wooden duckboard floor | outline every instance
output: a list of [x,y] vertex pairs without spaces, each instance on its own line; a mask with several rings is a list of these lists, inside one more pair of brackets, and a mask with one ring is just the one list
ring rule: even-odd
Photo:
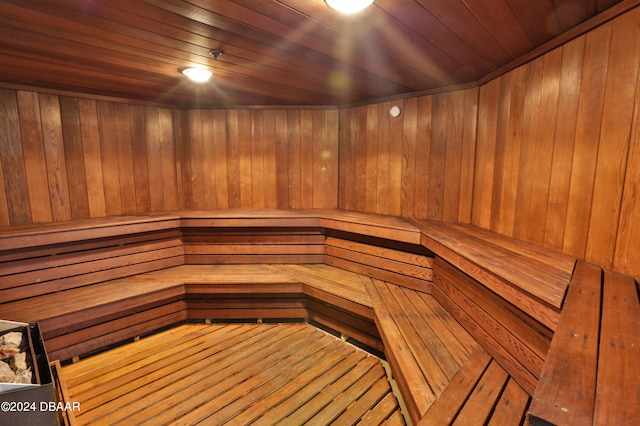
[[380,424],[403,425],[404,419],[379,359],[305,323],[284,324],[185,324],[68,365],[62,369],[70,400],[81,404],[81,411],[76,413],[77,424],[120,424],[179,425],[210,424],[301,425]]

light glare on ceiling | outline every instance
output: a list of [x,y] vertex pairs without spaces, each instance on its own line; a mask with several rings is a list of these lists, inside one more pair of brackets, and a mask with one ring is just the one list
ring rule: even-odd
[[340,12],[347,14],[352,14],[360,11],[370,6],[375,0],[325,0],[328,5],[332,8]]
[[211,76],[212,76],[212,72],[206,69],[194,67],[195,68],[187,68],[182,70],[182,74],[183,74],[193,81],[201,83],[208,81]]

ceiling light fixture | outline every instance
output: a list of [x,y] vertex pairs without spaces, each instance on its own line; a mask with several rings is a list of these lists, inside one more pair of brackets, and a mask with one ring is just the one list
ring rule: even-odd
[[356,13],[368,7],[373,4],[374,0],[325,0],[328,6],[340,12],[347,14],[351,14]]
[[202,83],[208,81],[211,76],[212,76],[212,72],[206,69],[202,68],[193,67],[191,68],[187,68],[180,71],[191,80],[195,82]]

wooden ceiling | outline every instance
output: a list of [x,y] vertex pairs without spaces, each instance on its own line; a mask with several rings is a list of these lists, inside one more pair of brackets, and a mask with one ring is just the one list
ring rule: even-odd
[[[501,69],[552,39],[615,5],[621,0],[377,0],[374,5],[356,15],[344,16],[334,11],[320,0],[0,0],[0,83],[91,94],[179,106],[292,105],[349,105],[411,93],[434,91],[451,86],[473,83]],[[183,68],[196,65],[211,68],[215,76],[206,84],[189,83],[178,71]],[[217,48],[224,53],[217,60],[208,52]]]

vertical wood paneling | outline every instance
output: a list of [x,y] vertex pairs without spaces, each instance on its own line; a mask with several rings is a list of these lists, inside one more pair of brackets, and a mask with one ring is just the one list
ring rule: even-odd
[[240,191],[242,208],[250,208],[253,206],[252,189],[253,185],[252,174],[251,135],[251,118],[250,111],[230,111],[230,122],[231,130],[229,139],[231,144],[236,144],[239,148]]
[[461,165],[460,192],[458,222],[471,223],[473,192],[473,179],[475,167],[476,134],[477,128],[478,104],[478,90],[474,89],[468,89],[464,91],[464,113],[462,142]]
[[230,208],[240,208],[242,204],[242,186],[240,162],[240,147],[237,141],[238,122],[237,115],[232,111],[226,113],[226,141],[227,162],[228,184],[228,196]]
[[189,111],[178,109],[174,111],[174,134],[176,149],[176,170],[180,183],[177,189],[181,208],[192,209],[192,193],[191,178],[192,174],[190,150]]
[[575,144],[573,154],[571,182],[569,191],[567,216],[563,246],[563,252],[583,259],[586,251],[586,241],[593,197],[593,188],[602,116],[602,102],[607,74],[608,59],[610,44],[611,22],[586,35],[586,40],[583,73],[579,100]]
[[61,119],[62,125],[65,160],[66,164],[73,164],[75,167],[68,167],[67,171],[68,185],[70,193],[70,203],[72,219],[85,218],[89,216],[89,208],[84,159],[80,121],[79,103],[77,98],[61,97],[60,102]]
[[113,112],[113,104],[108,102],[98,101],[98,118],[99,126],[100,146],[102,157],[106,211],[107,215],[117,215],[122,214],[122,210],[120,194],[120,181],[117,150]]
[[125,104],[114,104],[114,125],[118,168],[117,172],[120,182],[120,195],[122,214],[132,214],[136,213],[136,200],[134,170],[134,162],[132,148],[132,143],[131,126],[129,105]]
[[551,173],[554,149],[554,142],[556,127],[560,77],[562,64],[562,50],[559,49],[546,55],[543,60],[543,64],[540,100],[540,117],[537,124],[534,141],[535,148],[532,160],[536,178],[533,179],[530,208],[528,218],[526,239],[540,245],[544,245],[544,230],[547,214],[550,186]]
[[640,10],[636,10],[616,20],[612,28],[611,43],[603,107],[603,114],[599,148],[595,173],[595,178],[586,254],[586,260],[611,268],[613,264],[613,257],[618,226],[622,193],[625,177],[634,106],[640,54],[640,31],[634,31],[640,20]]
[[[472,223],[640,277],[640,205],[640,142],[639,120],[640,9],[636,9],[478,88],[336,110],[178,110],[23,91],[0,90],[0,225],[5,226],[187,208],[335,208]],[[402,115],[394,120],[387,112],[392,103],[401,107]]]
[[[111,215],[143,213],[158,210],[170,210],[179,208],[177,192],[177,174],[172,110],[24,91],[0,90],[2,133],[0,160],[3,183],[0,199],[0,225],[12,225],[81,219]],[[152,206],[152,192],[155,198]]]
[[190,208],[195,209],[205,209],[204,196],[205,179],[204,172],[204,152],[202,138],[202,119],[200,111],[189,111],[188,115],[189,123],[189,139],[183,142],[189,145],[186,148],[185,161],[184,166],[187,179],[182,182],[189,186],[189,190],[184,190],[185,194],[190,193],[192,198],[183,203]]
[[506,125],[499,126],[496,131],[496,154],[492,201],[491,229],[504,234],[511,235],[514,229],[515,217],[516,192],[513,187],[513,183],[518,182],[519,174],[519,164],[522,141],[522,126],[523,122],[527,71],[525,67],[521,67],[503,78],[500,82],[500,87],[498,111],[498,123],[506,123]]
[[281,206],[288,206],[291,204],[289,198],[289,178],[290,174],[289,167],[290,162],[289,155],[289,128],[288,115],[287,111],[276,111],[275,121],[275,130],[276,134],[275,141],[275,163],[277,172],[276,177],[276,195],[277,193],[276,205]]
[[[184,199],[181,205],[204,209],[227,208],[336,208],[338,203],[338,110],[192,110],[185,114],[175,114],[176,120],[189,121],[175,124],[179,128],[188,129],[177,143],[176,150],[179,154],[182,185],[187,187],[182,194],[192,194],[192,199]],[[200,193],[204,199],[199,201]]]
[[312,172],[313,164],[313,152],[311,143],[313,139],[313,112],[305,110],[301,112],[301,119],[300,123],[301,129],[301,155],[300,159],[301,169],[300,179],[301,195],[301,207],[309,208],[313,206],[313,176]]
[[[602,266],[636,276],[640,274],[640,252],[637,241],[639,219],[637,212],[637,148],[638,72],[640,65],[640,10],[636,9],[491,82],[480,89],[477,148],[472,218],[475,224],[563,252]],[[488,209],[489,190],[493,197]],[[490,147],[495,140],[496,150]]]
[[267,208],[277,208],[277,187],[276,176],[279,172],[276,167],[276,132],[275,125],[276,111],[270,110],[266,110],[262,112],[263,118],[262,124],[263,128],[263,140],[260,141],[263,147],[262,152],[263,173],[262,180],[264,184],[261,201],[263,206]]
[[302,196],[301,177],[303,172],[301,166],[301,158],[303,147],[301,136],[301,118],[300,111],[292,110],[287,111],[287,156],[288,160],[286,165],[288,172],[288,180],[289,190],[288,199],[289,205],[293,208],[300,208]]
[[[430,218],[456,222],[462,213],[469,222],[473,189],[473,175],[462,164],[473,169],[475,150],[475,132],[477,108],[477,88],[460,91],[350,108],[341,112],[340,170],[340,208],[394,215]],[[394,104],[401,108],[401,116],[395,119],[389,115],[389,109]]]
[[216,182],[217,174],[215,169],[216,159],[216,154],[214,141],[215,137],[215,124],[214,111],[200,111],[200,117],[202,121],[201,126],[201,136],[199,140],[202,148],[202,156],[201,163],[203,180],[201,185],[203,189],[203,205],[204,209],[215,209],[219,208],[217,195],[218,191],[217,180]]
[[[404,118],[400,117],[397,119],[389,120],[389,140],[390,144],[389,149],[389,202],[388,213],[394,215],[400,215],[402,210],[401,202],[402,198],[403,164],[404,165],[403,151],[404,139],[403,135],[404,131]],[[389,107],[394,104],[390,103]],[[388,113],[388,109],[385,111]]]
[[213,131],[211,140],[211,144],[214,154],[214,161],[210,166],[215,176],[215,202],[218,208],[229,208],[228,172],[227,163],[227,143],[226,112],[218,110],[213,112],[212,118],[213,124]]
[[428,203],[429,195],[428,190],[429,186],[430,166],[431,134],[432,124],[433,96],[426,96],[418,99],[417,112],[418,116],[417,131],[418,136],[415,155],[416,159],[416,170],[414,194],[414,216],[424,218],[428,217]]
[[311,111],[312,121],[312,137],[310,149],[311,153],[311,167],[309,171],[312,176],[313,182],[317,182],[320,184],[312,187],[312,207],[318,207],[323,206],[326,190],[326,167],[324,167],[323,153],[325,149],[326,123],[322,111]]
[[376,200],[375,208],[371,211],[378,213],[385,213],[389,211],[389,195],[391,190],[390,173],[390,122],[387,111],[388,111],[391,103],[374,104],[375,110],[373,123],[377,123],[377,128],[373,130],[376,134],[377,144],[377,162],[371,164],[375,171],[376,182],[375,187],[375,196],[371,198]]
[[59,99],[56,95],[41,94],[39,97],[41,120],[43,132],[43,140],[50,198],[51,202],[52,217],[53,221],[63,221],[72,219],[67,174],[67,166],[65,158]]
[[496,140],[498,123],[500,80],[495,80],[480,88],[480,94],[478,116],[478,130],[476,154],[476,162],[473,197],[472,223],[485,228],[490,228],[491,224],[493,195],[492,183],[494,179],[495,167]]
[[[636,276],[640,274],[640,245],[632,235],[638,235],[637,119],[640,54],[640,12],[638,8],[476,89],[397,101],[404,108],[400,131],[387,115],[391,101],[341,111],[341,156],[340,207],[397,215],[391,194],[400,193],[400,215],[468,222]],[[400,137],[403,142],[400,150],[394,145]],[[401,170],[399,179],[394,175],[399,163]]]
[[[354,114],[356,121],[354,128],[353,139],[356,145],[355,154],[355,165],[356,169],[355,182],[353,194],[354,200],[354,210],[361,211],[366,211],[367,195],[366,187],[367,181],[367,165],[368,159],[367,152],[368,148],[367,139],[367,108],[362,107],[355,110]],[[340,175],[344,174],[341,171]]]
[[265,168],[264,160],[266,143],[265,136],[264,111],[260,110],[258,111],[252,111],[251,116],[251,166],[250,173],[252,185],[251,201],[252,199],[251,207],[256,208],[266,208],[265,195],[265,180],[264,182]]
[[582,67],[585,44],[585,37],[573,41],[562,48],[562,67],[559,88],[558,111],[563,113],[556,118],[556,123],[551,170],[548,206],[545,221],[545,235],[543,245],[557,249],[563,247],[564,234],[568,205],[567,201],[569,192],[572,169],[572,162],[575,140],[578,109],[578,102],[582,77]]
[[145,129],[144,108],[139,105],[130,105],[131,145],[131,149],[133,161],[133,168],[135,187],[135,199],[136,211],[142,213],[151,211],[151,201],[149,177],[149,165],[147,159],[148,157],[145,134]]
[[513,234],[517,238],[542,244],[544,237],[544,227],[549,191],[550,172],[553,150],[553,144],[558,97],[558,78],[561,62],[560,50],[546,54],[543,58],[528,65],[526,97],[524,113],[523,134],[519,163],[520,169],[517,191],[516,211]]
[[518,214],[514,215],[513,235],[517,238],[526,239],[528,231],[528,222],[531,210],[533,184],[539,177],[534,167],[535,163],[536,147],[539,142],[534,143],[540,123],[541,83],[543,68],[543,61],[535,61],[525,66],[527,71],[522,127],[522,138],[518,162],[519,168],[517,183],[515,187],[516,200],[515,209]]
[[[9,208],[5,189],[4,185],[0,185],[0,226],[10,226],[11,222],[9,216]],[[3,167],[0,161],[0,177],[4,183],[5,182]]]
[[7,200],[10,225],[28,224],[31,216],[25,165],[20,133],[20,128],[16,95],[14,91],[0,90],[0,127],[3,131],[0,135],[0,156],[4,177],[4,190]]
[[325,199],[322,207],[334,209],[338,209],[338,199],[339,177],[340,170],[339,163],[340,147],[339,130],[340,124],[338,111],[329,110],[325,112],[326,127],[327,131],[324,137],[325,143],[325,149],[322,156],[323,160],[323,166],[325,169]]
[[366,135],[365,140],[366,152],[365,156],[366,160],[366,171],[364,186],[366,196],[365,201],[365,211],[382,213],[382,210],[378,208],[378,178],[379,172],[378,168],[380,164],[378,144],[379,134],[379,106],[374,104],[366,106]]
[[443,220],[444,187],[445,171],[447,118],[448,108],[448,97],[445,93],[433,96],[432,125],[431,130],[429,160],[428,212],[428,217],[439,220]]
[[1,90],[3,129],[0,156],[0,171],[3,183],[0,195],[0,225],[4,226],[179,209],[250,208],[338,208],[339,112],[335,110],[205,110],[173,111],[169,109],[22,91]]
[[81,120],[81,129],[85,170],[84,169],[87,189],[89,213],[89,217],[101,217],[106,215],[106,209],[103,172],[101,157],[101,153],[97,107],[96,101],[80,99],[79,102],[79,108]]
[[417,170],[416,167],[417,160],[416,152],[418,140],[418,98],[412,98],[405,102],[405,109],[402,118],[402,134],[393,136],[402,139],[401,166],[400,215],[410,217],[415,216],[415,186]]
[[442,220],[454,222],[458,220],[461,186],[461,166],[463,145],[464,117],[465,112],[464,103],[464,92],[459,91],[447,93],[447,115],[446,138],[446,147],[444,163],[443,197],[442,212]]
[[31,214],[30,222],[52,222],[52,217],[44,150],[39,100],[38,94],[33,92],[18,91],[17,95],[21,134],[23,147]]
[[159,142],[162,161],[162,177],[163,203],[154,211],[171,210],[179,209],[177,185],[178,181],[176,173],[176,152],[174,140],[173,117],[171,110],[164,108],[157,108],[159,119],[159,127],[158,144]]
[[[635,109],[633,121],[628,160],[626,167],[627,172],[623,190],[618,233],[616,244],[613,269],[626,274],[640,276],[640,269],[638,265],[640,257],[640,220],[640,106],[640,90],[636,90]],[[636,84],[640,86],[640,75]]]

